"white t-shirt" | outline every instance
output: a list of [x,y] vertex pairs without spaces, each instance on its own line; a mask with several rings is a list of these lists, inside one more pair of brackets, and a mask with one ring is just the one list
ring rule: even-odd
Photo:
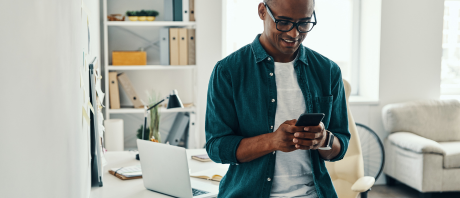
[[[312,168],[310,154],[309,150],[294,150],[296,151],[288,152],[276,151],[276,156],[275,169],[271,192],[271,197],[303,197],[314,198],[318,197],[316,191],[313,179]],[[277,91],[277,104],[275,118],[275,125],[274,132],[283,123],[287,120],[296,119],[306,110],[305,101],[297,80],[297,75],[294,69],[294,61],[286,63],[275,62],[275,75]]]

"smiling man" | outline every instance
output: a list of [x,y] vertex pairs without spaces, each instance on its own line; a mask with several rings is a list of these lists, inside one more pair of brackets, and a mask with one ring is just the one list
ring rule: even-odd
[[[219,197],[337,197],[330,177],[323,161],[336,161],[343,158],[347,150],[350,137],[348,125],[345,94],[340,69],[334,62],[301,44],[307,35],[317,23],[313,0],[266,0],[258,5],[258,14],[264,25],[263,33],[256,36],[255,40],[217,63],[214,69],[209,83],[206,116],[206,149],[211,159],[216,162],[230,164],[229,170],[220,183]],[[295,126],[296,120],[303,113],[324,113],[325,117],[318,126]]]

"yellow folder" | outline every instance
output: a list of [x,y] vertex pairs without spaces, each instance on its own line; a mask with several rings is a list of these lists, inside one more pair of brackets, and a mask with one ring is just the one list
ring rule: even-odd
[[109,90],[110,94],[109,98],[110,102],[110,109],[119,109],[120,107],[119,89],[117,76],[117,72],[109,72]]
[[185,28],[180,28],[179,31],[179,65],[188,65],[188,42],[187,29]]
[[171,28],[169,29],[170,43],[170,65],[179,65],[179,38],[178,40],[179,34],[179,28]]

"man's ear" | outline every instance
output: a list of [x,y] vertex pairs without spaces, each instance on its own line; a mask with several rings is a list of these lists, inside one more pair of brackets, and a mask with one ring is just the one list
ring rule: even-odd
[[259,3],[258,8],[258,14],[260,19],[263,20],[265,19],[266,9],[264,3]]

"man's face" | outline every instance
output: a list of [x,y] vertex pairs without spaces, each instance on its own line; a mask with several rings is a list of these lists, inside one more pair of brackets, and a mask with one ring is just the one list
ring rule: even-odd
[[[276,24],[270,16],[268,12],[267,8],[265,8],[265,14],[261,17],[264,21],[264,33],[266,37],[269,42],[279,53],[288,55],[289,54],[293,54],[298,48],[305,38],[308,33],[300,33],[295,27],[288,32],[284,32],[280,31],[276,28]],[[276,20],[285,20],[293,22],[306,22],[313,21],[312,17],[313,11],[313,0],[273,0],[272,3],[268,4],[270,10],[272,14]]]

